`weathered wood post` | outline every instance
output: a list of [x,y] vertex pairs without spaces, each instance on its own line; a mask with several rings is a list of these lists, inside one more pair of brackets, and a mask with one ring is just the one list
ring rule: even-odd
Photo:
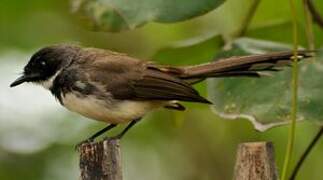
[[278,176],[274,156],[274,145],[270,142],[251,142],[249,143],[243,143],[238,146],[237,156],[234,173],[234,180],[277,180]]
[[106,139],[99,142],[88,143],[82,144],[79,148],[80,156],[80,160],[81,180],[122,180],[122,174],[120,145],[118,139]]

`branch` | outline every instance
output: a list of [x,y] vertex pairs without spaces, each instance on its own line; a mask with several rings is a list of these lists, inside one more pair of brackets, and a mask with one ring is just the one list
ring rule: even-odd
[[304,152],[301,157],[298,161],[294,169],[293,170],[291,177],[288,179],[293,180],[296,178],[297,174],[299,171],[305,160],[308,156],[311,151],[318,141],[323,134],[323,127],[320,128],[320,129]]
[[314,2],[313,4],[312,0],[306,0],[306,2],[308,6],[309,10],[311,13],[314,21],[322,28],[323,28],[323,19],[322,17],[318,11],[315,7]]

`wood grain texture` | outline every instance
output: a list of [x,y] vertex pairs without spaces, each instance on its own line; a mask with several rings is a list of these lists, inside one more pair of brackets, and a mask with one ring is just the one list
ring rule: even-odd
[[79,148],[80,156],[80,160],[81,180],[122,180],[122,174],[120,145],[118,139],[105,139],[104,141],[88,143],[82,144]]
[[244,143],[240,144],[238,148],[237,155],[236,163],[234,173],[234,180],[277,180],[278,178],[277,171],[274,158],[274,148],[272,142],[253,142],[249,143]]

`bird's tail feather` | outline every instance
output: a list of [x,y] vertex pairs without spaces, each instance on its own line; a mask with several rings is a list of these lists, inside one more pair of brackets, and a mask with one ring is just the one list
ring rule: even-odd
[[[240,76],[246,76],[257,77],[261,76],[263,71],[277,71],[281,69],[281,67],[290,65],[293,59],[293,52],[289,51],[285,51],[283,52],[276,52],[267,54],[257,55],[253,55],[236,57],[232,57],[215,61],[210,63],[192,66],[183,67],[183,71],[179,77],[182,79],[190,80],[194,80],[198,81],[210,77],[217,77]],[[298,51],[298,58],[299,60],[304,58],[311,57],[313,52],[307,51]]]

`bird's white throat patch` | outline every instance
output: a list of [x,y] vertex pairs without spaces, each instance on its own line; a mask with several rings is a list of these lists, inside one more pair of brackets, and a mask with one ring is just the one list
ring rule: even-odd
[[53,85],[53,83],[55,79],[61,71],[60,69],[59,71],[58,71],[48,79],[44,81],[42,81],[40,82],[41,86],[42,86],[46,89],[50,89]]

